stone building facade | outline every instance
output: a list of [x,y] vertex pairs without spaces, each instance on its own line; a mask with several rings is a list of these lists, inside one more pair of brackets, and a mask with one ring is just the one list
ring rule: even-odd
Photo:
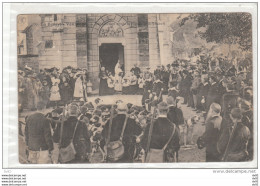
[[39,69],[48,68],[55,66],[61,69],[67,66],[71,66],[77,68],[84,68],[88,69],[89,75],[94,86],[94,89],[98,87],[99,81],[98,77],[101,65],[105,67],[110,71],[113,71],[114,67],[118,60],[123,66],[125,72],[129,72],[135,63],[141,68],[149,66],[153,69],[159,64],[165,64],[169,63],[171,50],[169,43],[169,26],[167,20],[167,15],[160,14],[44,14],[35,16],[40,16],[41,40],[38,45],[39,61]]

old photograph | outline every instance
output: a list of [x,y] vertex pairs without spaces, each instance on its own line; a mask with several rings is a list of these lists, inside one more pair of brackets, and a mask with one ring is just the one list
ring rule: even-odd
[[97,14],[21,14],[17,16],[17,52],[18,84],[19,134],[19,163],[24,164],[86,164],[109,163],[169,163],[198,162],[206,164],[210,162],[249,162],[254,160],[256,151],[254,138],[257,134],[253,119],[253,82],[252,17],[250,13],[241,12],[219,13],[129,14],[121,13]]

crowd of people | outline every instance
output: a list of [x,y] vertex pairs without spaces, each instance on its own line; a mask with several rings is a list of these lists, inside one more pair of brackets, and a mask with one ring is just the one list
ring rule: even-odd
[[61,73],[57,67],[41,69],[37,74],[31,67],[25,66],[24,68],[18,71],[19,110],[27,109],[29,110],[36,111],[38,107],[44,108],[55,107],[62,105],[66,105],[75,99],[80,99],[87,100],[87,94],[92,91],[92,85],[88,78],[88,74],[86,69],[76,69],[69,66],[64,68]]
[[[205,118],[205,133],[197,139],[197,145],[199,149],[206,148],[206,162],[213,162],[226,161],[233,162],[253,160],[253,97],[252,64],[248,63],[235,66],[230,62],[222,62],[224,60],[201,57],[193,64],[188,61],[177,60],[165,67],[160,65],[151,73],[149,66],[143,71],[136,65],[131,69],[130,74],[125,73],[117,64],[114,74],[101,67],[99,96],[117,93],[128,94],[142,94],[142,107],[118,100],[114,105],[103,105],[101,97],[90,103],[84,96],[87,86],[83,86],[88,80],[86,71],[72,73],[73,69],[69,68],[63,69],[62,73],[58,75],[58,70],[54,68],[50,74],[47,69],[39,74],[31,73],[22,76],[24,84],[19,84],[19,88],[26,90],[25,99],[29,108],[36,109],[36,95],[42,95],[36,88],[42,81],[42,87],[47,86],[50,93],[49,101],[58,101],[54,98],[60,97],[66,106],[55,109],[45,116],[38,112],[27,117],[26,122],[25,138],[28,149],[28,159],[30,163],[63,163],[88,162],[97,150],[102,152],[104,162],[133,162],[140,159],[144,162],[167,162],[178,161],[178,152],[180,148],[180,127],[192,128],[194,123],[193,118],[188,122],[184,120],[182,110],[177,106],[179,98],[183,97],[183,103]],[[75,157],[65,159],[61,152],[72,145],[75,151]],[[78,86],[82,87],[80,96],[75,96]],[[39,158],[35,158],[34,153],[47,153]],[[43,108],[48,104],[38,104],[39,110]],[[35,138],[34,132],[40,135]],[[77,82],[71,84],[72,79]],[[37,120],[37,127],[33,126]],[[49,123],[51,127],[47,127],[46,123]],[[51,153],[52,158],[46,155]],[[28,87],[34,91],[28,91]]]

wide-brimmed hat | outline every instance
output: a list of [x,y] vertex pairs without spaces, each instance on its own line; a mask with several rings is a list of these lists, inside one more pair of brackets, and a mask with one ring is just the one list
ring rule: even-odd
[[176,106],[176,100],[173,100],[175,99],[171,96],[170,96],[166,98],[166,103],[167,101],[168,106]]
[[127,111],[128,108],[126,104],[122,102],[121,102],[117,104],[117,110],[120,111]]
[[160,102],[158,105],[158,110],[160,111],[164,111],[168,109],[168,104],[165,102]]
[[74,105],[69,105],[68,108],[68,115],[71,116],[78,116],[79,112],[79,110],[78,106]]

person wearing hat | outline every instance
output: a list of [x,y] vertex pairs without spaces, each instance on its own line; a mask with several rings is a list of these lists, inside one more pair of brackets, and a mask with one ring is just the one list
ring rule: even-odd
[[162,71],[161,65],[157,65],[157,67],[154,72],[154,76],[158,76],[159,78],[160,79],[161,79]]
[[209,79],[210,85],[208,92],[206,103],[206,108],[207,110],[205,111],[208,111],[210,106],[213,102],[218,103],[220,104],[221,102],[222,95],[218,88],[219,88],[217,82],[217,78],[213,75],[211,75]]
[[42,87],[40,93],[41,98],[43,105],[44,109],[49,105],[50,97],[50,89],[46,80],[47,79],[43,79],[42,83]]
[[62,71],[59,78],[60,78],[60,82],[59,86],[60,90],[61,101],[63,105],[68,104],[70,103],[73,98],[73,97],[75,82],[73,76],[74,76],[71,72],[71,77],[67,70],[67,67],[65,67]]
[[36,164],[47,164],[51,163],[50,154],[52,153],[53,149],[53,143],[52,139],[51,132],[50,120],[46,118],[45,117],[42,113],[37,112],[30,115],[25,119],[26,123],[25,130],[25,140],[28,152],[28,159],[29,163]]
[[91,149],[90,144],[90,139],[89,132],[86,125],[83,121],[79,116],[80,114],[80,110],[78,106],[76,105],[69,105],[67,108],[67,115],[62,117],[66,117],[66,118],[63,124],[63,130],[61,133],[61,123],[58,123],[53,135],[53,140],[55,143],[59,143],[61,137],[61,144],[59,144],[61,148],[66,148],[70,143],[72,139],[73,143],[76,152],[75,159],[70,161],[71,162],[61,162],[64,163],[74,163],[81,162],[81,163],[89,161],[87,156]]
[[189,95],[190,91],[191,83],[192,82],[191,79],[192,79],[187,70],[183,70],[182,75],[181,85],[180,87],[181,95],[183,95],[184,99],[184,100],[183,104],[187,104],[188,102]]
[[130,86],[129,87],[129,94],[130,94],[132,95],[137,94],[138,88],[137,79],[138,81],[136,74],[135,76],[134,71],[130,71],[129,82]]
[[206,118],[205,124],[206,128],[204,133],[202,136],[203,141],[205,142],[206,152],[206,162],[219,162],[220,160],[219,152],[217,150],[217,142],[219,138],[220,130],[221,128],[222,118],[220,115],[221,111],[221,107],[220,105],[216,103],[212,103],[210,107],[209,111]]
[[110,142],[116,141],[120,139],[121,134],[126,117],[128,117],[128,118],[126,122],[126,126],[123,135],[124,154],[122,158],[117,161],[117,162],[126,163],[132,163],[133,161],[135,148],[136,140],[136,136],[140,135],[142,131],[141,127],[137,124],[135,120],[130,118],[127,115],[128,109],[126,104],[122,102],[118,103],[116,111],[117,111],[117,115],[112,118],[112,123],[111,132],[112,133],[108,134],[110,122],[110,120],[107,121],[102,132],[103,141],[100,143],[104,145],[106,140],[108,139],[108,135],[110,135]]
[[168,65],[166,69],[165,66],[162,66],[162,73],[161,78],[163,79],[161,79],[163,83],[164,87],[164,93],[167,93],[169,83],[170,73],[170,68],[169,70]]
[[35,111],[36,109],[37,104],[36,99],[37,95],[36,94],[36,90],[34,86],[34,83],[35,79],[34,79],[32,71],[31,71],[27,73],[24,79],[24,94],[26,98],[25,97],[26,101],[25,104],[26,106],[25,107],[32,111]]
[[151,89],[152,87],[153,74],[150,72],[150,67],[148,66],[147,65],[146,69],[143,74],[144,75],[145,85],[145,87],[146,85],[148,89]]
[[140,76],[141,71],[139,67],[138,68],[137,63],[135,63],[134,66],[130,71],[131,72],[133,72],[136,77],[139,78]]
[[164,86],[163,82],[161,81],[159,76],[157,74],[155,77],[155,81],[153,82],[153,86],[152,91],[158,98],[159,101],[162,101],[162,93]]
[[171,87],[171,83],[174,82],[178,83],[179,75],[177,68],[179,67],[173,66],[172,67],[170,71],[169,80],[169,84],[170,86],[168,87]]
[[224,120],[224,122],[222,122],[221,130],[219,139],[217,143],[217,149],[219,153],[221,158],[220,160],[226,162],[239,162],[248,160],[248,142],[250,138],[250,131],[247,126],[246,127],[242,121],[242,114],[241,109],[237,108],[233,108],[231,111],[230,115],[230,119]]
[[250,129],[250,134],[251,134],[249,139],[248,146],[249,160],[253,160],[253,134],[254,136],[253,127],[253,111],[252,104],[248,101],[244,99],[241,99],[238,105],[241,110],[242,114],[242,119],[241,119],[243,124],[248,127],[249,131]]
[[144,88],[142,99],[142,103],[143,107],[145,105],[145,101],[150,98],[149,97],[149,96],[152,90],[153,82],[152,83],[153,78],[153,74],[149,71],[150,67],[146,67],[146,70],[143,75],[144,83],[144,85],[143,90]]
[[46,79],[47,82],[50,89],[51,89],[52,85],[51,74],[51,70],[49,69],[43,69],[45,70],[45,74],[44,79]]
[[[147,147],[148,140],[151,123],[148,124],[145,130],[144,135],[142,141],[142,146],[145,150],[146,148],[149,152],[149,149],[163,149],[163,148],[166,144],[170,138],[172,138],[171,139],[165,150],[165,153],[164,162],[170,161],[170,157],[174,156],[173,155],[173,152],[177,152],[178,151],[180,147],[179,140],[179,135],[177,130],[176,129],[176,125],[167,118],[168,108],[168,106],[166,102],[162,102],[158,104],[158,115],[157,119],[154,120],[152,131],[150,135],[151,135],[151,139],[150,144],[148,148]],[[173,132],[173,137],[172,135]]]
[[202,111],[206,111],[206,104],[209,88],[210,87],[208,81],[208,77],[206,76],[202,76],[201,79],[201,83],[198,89],[197,100],[197,106],[196,104],[197,109],[197,113],[201,112]]
[[183,113],[181,109],[177,107],[177,100],[170,96],[166,98],[166,101],[168,105],[168,110],[167,117],[171,122],[175,123],[177,127],[180,125],[184,124],[184,118]]
[[190,90],[193,98],[194,105],[194,109],[197,110],[197,106],[198,104],[197,99],[198,101],[198,97],[197,94],[198,96],[199,87],[201,84],[201,77],[198,71],[195,71],[193,75],[194,75],[194,76]]

